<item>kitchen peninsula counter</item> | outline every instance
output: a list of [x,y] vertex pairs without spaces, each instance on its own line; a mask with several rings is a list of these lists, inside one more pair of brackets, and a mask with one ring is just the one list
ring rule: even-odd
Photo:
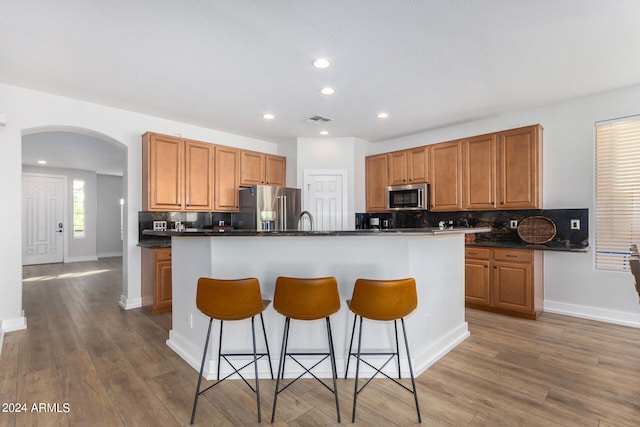
[[[336,276],[341,300],[341,310],[331,317],[338,374],[344,376],[353,317],[345,303],[351,296],[356,278],[387,279],[414,277],[417,285],[418,308],[405,320],[415,372],[419,374],[469,336],[464,314],[465,233],[489,231],[482,228],[475,229],[459,228],[450,229],[430,228],[418,229],[260,232],[243,230],[223,231],[203,230],[161,231],[145,230],[142,234],[171,237],[172,257],[173,307],[172,326],[167,344],[197,371],[201,358],[209,319],[195,307],[196,284],[200,277],[231,279],[254,277],[259,278],[263,299],[273,299],[276,278],[280,276],[301,277]],[[292,324],[289,347],[293,351],[317,351],[326,346],[326,335],[323,320]],[[392,324],[365,321],[366,325],[363,334],[363,347],[371,351],[389,349],[395,341]],[[225,322],[223,345],[225,351],[247,352],[251,347],[250,322]],[[284,318],[269,305],[264,315],[273,365],[277,366],[284,322]],[[211,380],[216,374],[219,321],[215,322],[204,375]],[[285,377],[294,377],[303,372],[294,363],[286,365]],[[259,375],[263,378],[270,378],[267,362],[259,362]],[[405,352],[401,350],[401,368],[403,376],[409,374]],[[320,364],[320,376],[331,377],[329,363]],[[397,375],[396,365],[390,362],[388,374]],[[221,375],[230,372],[228,365],[222,361]],[[262,334],[258,333],[258,348],[263,348]],[[352,363],[348,376],[355,376]],[[253,369],[247,369],[247,376],[251,376]]]

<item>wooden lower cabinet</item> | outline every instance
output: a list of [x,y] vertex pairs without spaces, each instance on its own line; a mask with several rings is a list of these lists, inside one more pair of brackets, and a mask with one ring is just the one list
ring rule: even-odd
[[171,248],[142,248],[141,252],[142,256],[141,263],[142,274],[141,272],[142,302],[143,307],[150,308],[152,314],[167,312],[172,311],[172,271]]
[[473,247],[465,248],[465,303],[466,307],[481,309],[535,320],[542,311],[543,299],[543,253],[539,251],[520,249]]

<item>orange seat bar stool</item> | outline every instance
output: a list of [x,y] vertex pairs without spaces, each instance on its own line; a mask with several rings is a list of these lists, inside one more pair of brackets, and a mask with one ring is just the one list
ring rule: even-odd
[[[256,394],[258,422],[261,422],[260,394],[259,387],[257,361],[266,355],[273,380],[273,372],[262,311],[267,308],[271,301],[262,299],[259,282],[257,278],[249,278],[233,280],[206,278],[200,278],[197,285],[196,306],[201,312],[210,318],[192,411],[191,424],[194,423],[198,399],[205,392],[233,375],[238,374],[241,378]],[[223,325],[225,321],[232,321],[245,320],[251,318],[253,353],[222,353],[222,339]],[[201,383],[211,331],[213,319],[220,320],[220,329],[218,353],[217,381],[213,384],[201,391]],[[257,353],[256,347],[255,324],[254,320],[256,315],[260,315],[265,343],[266,353]],[[239,371],[252,364],[254,365],[255,373],[255,388],[247,381]],[[238,369],[233,365],[229,357],[253,355],[253,360]],[[220,366],[222,358],[231,366],[233,372],[220,380]]]
[[[357,397],[377,374],[383,375],[413,394],[417,411],[418,421],[421,422],[421,418],[416,389],[404,319],[408,315],[417,308],[417,295],[415,279],[411,278],[392,280],[381,280],[357,279],[354,286],[352,299],[347,301],[349,308],[355,315],[345,373],[345,379],[349,368],[349,361],[352,356],[356,358],[356,369],[352,417],[352,422],[355,422]],[[362,330],[363,318],[378,321],[393,321],[395,332],[395,351],[387,352],[362,352]],[[412,387],[410,389],[381,370],[396,356],[398,367],[398,378],[400,378],[400,365],[397,321],[400,320],[402,327]],[[358,380],[361,361],[375,370],[374,374],[359,388]],[[389,357],[382,366],[376,367],[365,361],[362,357],[369,355],[384,355]],[[352,349],[356,323],[359,323],[358,350],[353,354]]]
[[[274,295],[274,309],[285,317],[285,322],[276,385],[271,421],[274,422],[278,395],[294,383],[304,375],[308,373],[334,394],[338,422],[340,422],[340,414],[336,381],[337,374],[333,341],[329,316],[337,312],[340,308],[340,301],[337,283],[335,277],[310,278],[277,277]],[[288,342],[291,319],[303,321],[318,320],[325,318],[328,343],[328,352],[288,352]],[[327,385],[310,371],[324,360],[330,358],[332,372],[333,388]],[[305,371],[281,389],[281,382],[284,377],[285,362],[288,356]],[[322,356],[322,358],[309,368],[303,365],[296,357],[305,355]]]

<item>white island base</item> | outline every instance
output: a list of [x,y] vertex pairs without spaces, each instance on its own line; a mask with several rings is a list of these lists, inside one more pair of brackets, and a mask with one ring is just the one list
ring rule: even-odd
[[[435,234],[431,233],[370,233],[361,235],[343,235],[293,236],[281,235],[259,236],[206,236],[172,237],[173,291],[173,323],[167,344],[197,371],[200,366],[209,319],[195,307],[197,281],[201,276],[228,279],[255,277],[259,279],[264,300],[273,298],[275,281],[278,276],[305,277],[333,276],[337,278],[341,300],[341,310],[331,317],[338,376],[344,377],[353,317],[345,302],[351,298],[354,283],[357,278],[384,279],[414,277],[417,283],[418,307],[405,321],[414,371],[418,375],[469,336],[464,310],[464,233]],[[292,321],[289,342],[289,351],[324,351],[327,347],[325,321]],[[395,347],[393,322],[375,322],[364,320],[363,351],[388,350]],[[251,321],[224,323],[223,352],[251,352]],[[285,319],[269,305],[264,314],[273,367],[276,375]],[[204,373],[206,379],[215,379],[217,368],[217,353],[220,322],[214,320]],[[409,372],[399,324],[399,331],[402,377],[408,377]],[[293,362],[286,362],[285,378],[297,377],[303,370]],[[331,377],[330,364],[326,361],[313,371],[320,377]],[[257,317],[256,332],[258,351],[264,348],[264,337]],[[263,359],[259,364],[259,378],[270,378],[268,363]],[[384,370],[391,375],[397,375],[397,366],[394,360]],[[225,377],[231,370],[223,359],[220,374]],[[353,358],[347,376],[355,376],[355,364]],[[253,378],[252,366],[245,370],[247,378]],[[361,364],[364,376],[372,371]]]

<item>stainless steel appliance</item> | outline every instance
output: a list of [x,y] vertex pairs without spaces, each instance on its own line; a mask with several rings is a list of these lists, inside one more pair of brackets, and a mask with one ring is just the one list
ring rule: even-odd
[[237,229],[245,229],[271,231],[296,230],[298,226],[298,220],[301,213],[301,190],[296,188],[281,187],[275,186],[259,185],[240,189],[239,206],[239,212],[232,214],[232,226]]
[[425,184],[415,184],[396,186],[392,186],[386,187],[386,209],[392,211],[415,210],[413,211],[421,210],[425,211],[429,210],[429,184],[423,183]]

